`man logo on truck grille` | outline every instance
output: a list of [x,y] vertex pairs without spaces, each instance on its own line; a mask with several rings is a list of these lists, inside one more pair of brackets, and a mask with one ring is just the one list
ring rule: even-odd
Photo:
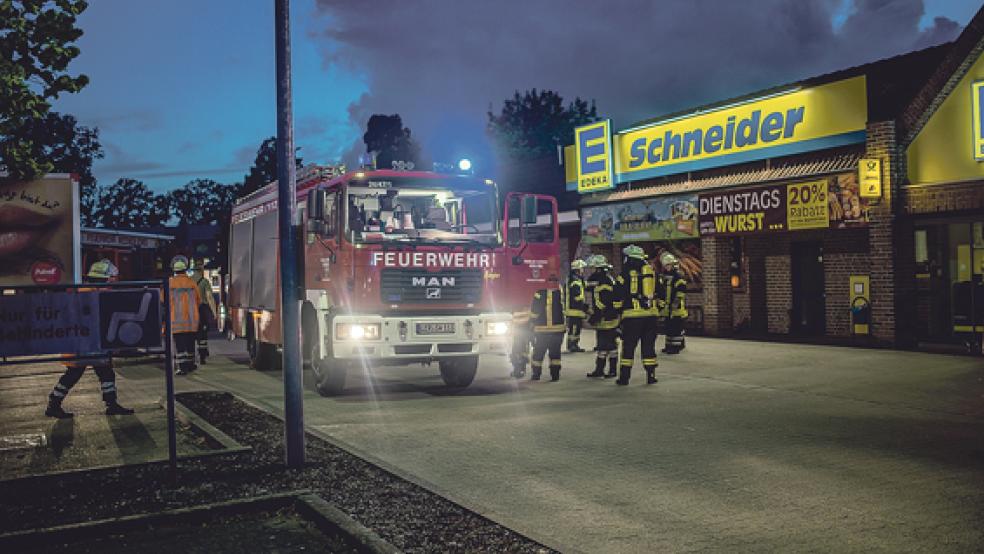
[[426,299],[441,299],[441,288],[433,287],[426,289]]
[[455,287],[455,277],[427,277],[412,277],[412,286],[419,287]]

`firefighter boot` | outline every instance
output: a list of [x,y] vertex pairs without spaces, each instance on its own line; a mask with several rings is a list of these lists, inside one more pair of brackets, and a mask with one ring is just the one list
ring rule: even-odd
[[[588,377],[604,377],[604,371],[603,373],[606,358],[604,356],[596,357],[596,362],[594,371],[585,375]],[[603,352],[598,354],[604,354]]]
[[67,412],[63,409],[61,400],[57,400],[49,397],[49,401],[45,413],[46,416],[60,419],[65,419],[74,417],[74,413]]
[[560,373],[561,369],[559,365],[555,366],[551,364],[550,371],[551,377],[551,381],[558,381],[560,377]]
[[646,367],[647,380],[647,384],[654,384],[658,382],[658,380],[655,376],[655,367]]
[[616,382],[617,385],[625,386],[629,384],[629,382],[631,375],[631,367],[626,367],[624,366],[619,369],[621,369],[620,374]]
[[106,415],[132,415],[134,412],[134,410],[129,408],[124,407],[114,401],[106,404]]
[[617,357],[610,357],[609,360],[609,370],[605,378],[613,378],[617,377],[617,373],[619,362]]

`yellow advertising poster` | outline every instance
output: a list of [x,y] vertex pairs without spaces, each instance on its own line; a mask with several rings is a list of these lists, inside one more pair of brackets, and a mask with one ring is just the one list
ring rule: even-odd
[[79,247],[77,184],[67,175],[48,175],[35,181],[0,183],[0,285],[44,285],[74,282],[75,278],[75,265]]
[[614,181],[612,157],[610,120],[604,120],[575,128],[575,154],[577,189],[581,193],[610,189],[614,187]]
[[623,182],[720,166],[844,145],[864,142],[867,117],[866,81],[864,75],[805,89],[796,89],[750,101],[683,116],[621,132],[614,137],[617,182]]
[[830,223],[830,215],[828,209],[828,189],[826,180],[814,181],[787,185],[787,229],[791,231],[809,229],[828,228]]

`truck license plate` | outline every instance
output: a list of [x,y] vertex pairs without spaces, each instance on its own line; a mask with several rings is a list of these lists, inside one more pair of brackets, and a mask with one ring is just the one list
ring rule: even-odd
[[416,333],[419,335],[428,335],[451,334],[455,334],[455,327],[454,323],[445,322],[441,323],[416,323]]

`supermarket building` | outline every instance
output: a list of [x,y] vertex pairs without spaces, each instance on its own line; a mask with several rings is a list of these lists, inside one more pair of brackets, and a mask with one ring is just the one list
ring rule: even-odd
[[665,249],[677,254],[690,281],[691,328],[715,335],[784,335],[842,342],[910,347],[920,343],[961,343],[984,331],[984,12],[980,11],[953,42],[660,117],[615,132],[606,120],[580,127],[565,153],[566,187],[580,191],[581,253],[603,253],[617,265],[622,247],[630,242],[643,246],[654,259]]

